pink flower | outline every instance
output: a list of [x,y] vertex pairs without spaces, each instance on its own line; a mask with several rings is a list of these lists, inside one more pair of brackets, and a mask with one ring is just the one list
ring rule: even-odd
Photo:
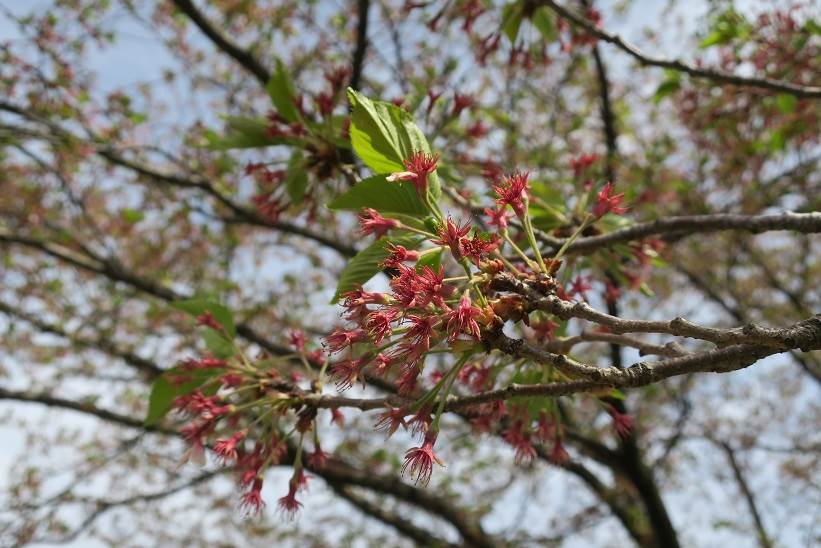
[[330,374],[337,379],[337,387],[341,390],[345,390],[352,387],[361,373],[362,369],[368,362],[364,357],[358,359],[342,360],[331,365]]
[[373,373],[378,376],[383,376],[387,373],[389,369],[392,364],[391,358],[382,353],[379,353],[374,360],[374,362],[372,365]]
[[468,333],[478,340],[481,336],[480,329],[475,319],[481,314],[480,310],[472,304],[470,299],[466,293],[463,295],[457,308],[452,310],[446,314],[447,324],[448,340],[452,342],[462,333]]
[[334,423],[340,428],[344,428],[345,422],[345,417],[341,410],[337,408],[333,408],[329,411],[331,411],[331,419],[330,421],[333,425]]
[[508,213],[504,207],[501,207],[497,209],[489,208],[485,208],[484,213],[489,217],[488,224],[492,226],[496,226],[501,229],[507,227],[509,219]]
[[263,482],[262,478],[256,477],[250,490],[241,497],[240,506],[245,511],[250,514],[259,514],[265,506],[265,504],[261,496],[261,490]]
[[303,353],[305,352],[306,338],[305,334],[300,330],[296,329],[288,330],[288,338],[289,342],[298,352]]
[[405,396],[412,395],[416,390],[420,370],[415,363],[411,363],[409,366],[404,368],[403,372],[396,381],[395,385],[399,394]]
[[391,334],[392,330],[392,323],[396,321],[399,313],[395,308],[387,308],[382,310],[371,311],[366,318],[365,325],[368,332],[373,339],[375,344],[380,344],[385,337]]
[[337,353],[354,344],[363,341],[367,339],[367,334],[364,330],[360,329],[351,330],[347,331],[338,329],[326,338],[325,339],[328,349],[331,353]]
[[288,494],[278,499],[278,505],[279,509],[286,518],[293,520],[298,512],[302,504],[296,500],[296,494],[298,487],[298,482],[293,479],[289,482],[289,489]]
[[633,430],[634,426],[634,419],[629,415],[621,413],[613,405],[609,405],[605,408],[613,421],[613,425],[618,435],[624,439],[628,438]]
[[414,268],[399,264],[400,275],[392,279],[390,283],[393,290],[393,296],[405,309],[414,308],[423,308],[432,302],[438,306],[444,306],[444,300],[452,294],[453,288],[444,284],[444,270],[441,266],[436,272],[426,265],[420,273]]
[[245,439],[247,433],[244,429],[237,432],[228,439],[218,440],[214,445],[214,451],[220,458],[223,462],[227,463],[237,459],[237,447],[240,442]]
[[406,249],[404,246],[391,244],[388,245],[388,250],[391,254],[380,264],[384,268],[397,268],[399,264],[406,262],[414,261],[414,262],[418,260],[420,255],[419,252]]
[[589,169],[591,165],[597,161],[599,157],[595,154],[586,154],[575,158],[571,158],[570,162],[570,167],[573,169],[574,177],[578,178],[582,173]]
[[596,218],[600,218],[610,212],[619,215],[624,214],[628,209],[622,206],[624,195],[623,193],[613,195],[614,186],[611,182],[607,182],[602,189],[597,195],[597,200],[593,207],[592,212]]
[[558,466],[561,466],[568,463],[570,459],[569,455],[564,447],[562,440],[559,438],[554,439],[554,445],[549,457],[550,462]]
[[222,331],[223,327],[219,324],[210,311],[206,311],[206,312],[197,317],[197,325],[209,327],[217,331]]
[[280,214],[287,208],[279,202],[279,200],[270,193],[263,193],[257,195],[252,198],[252,201],[256,207],[261,217],[266,221],[274,223],[278,221]]
[[381,238],[389,230],[397,228],[401,226],[400,222],[396,220],[383,217],[379,212],[371,208],[364,208],[361,212],[358,219],[361,227],[361,231],[362,235],[375,234],[377,238]]
[[439,239],[431,241],[438,245],[444,245],[449,247],[454,257],[458,261],[463,256],[460,247],[460,240],[470,231],[470,227],[469,223],[462,225],[455,223],[449,216],[445,223],[438,228]]
[[400,426],[407,429],[407,424],[404,418],[407,412],[404,408],[391,408],[377,416],[379,419],[375,425],[375,429],[387,432],[387,437],[391,436],[397,431]]
[[476,103],[472,96],[466,94],[462,94],[456,93],[454,97],[453,110],[453,115],[454,117],[458,116],[463,110],[472,106]]
[[463,255],[469,259],[478,266],[481,261],[498,246],[498,241],[495,235],[485,238],[478,234],[475,234],[472,239],[462,238],[460,242]]
[[309,466],[315,470],[319,470],[323,469],[326,465],[328,460],[328,455],[322,450],[321,446],[317,443],[316,447],[314,452],[309,456],[307,461]]
[[580,275],[578,275],[571,284],[570,291],[567,293],[571,296],[577,295],[581,296],[583,300],[587,300],[586,292],[593,288],[588,282],[587,282],[585,278]]
[[416,484],[420,483],[425,486],[429,483],[433,469],[433,462],[443,467],[445,465],[432,450],[436,440],[436,433],[430,431],[426,434],[422,445],[417,448],[412,448],[407,451],[405,455],[405,461],[402,470],[403,476],[407,469],[410,471],[410,476],[415,479]]
[[517,171],[504,178],[502,184],[492,186],[498,197],[496,202],[502,210],[506,205],[510,205],[518,217],[522,218],[526,211],[525,201],[528,196],[529,184],[528,180],[529,174],[528,172]]
[[406,319],[411,325],[404,337],[410,347],[415,350],[414,354],[420,356],[426,352],[430,347],[430,341],[434,331],[434,325],[438,322],[437,318],[430,316],[410,315]]
[[390,182],[411,180],[413,182],[418,194],[423,197],[426,195],[428,184],[428,175],[432,173],[436,170],[439,159],[438,154],[428,154],[422,151],[416,151],[403,163],[407,171],[393,173],[385,179]]

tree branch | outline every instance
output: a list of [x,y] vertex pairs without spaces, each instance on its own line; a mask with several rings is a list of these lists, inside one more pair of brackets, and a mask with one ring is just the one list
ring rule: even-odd
[[634,58],[642,65],[664,68],[686,73],[692,77],[712,80],[719,83],[758,88],[776,92],[789,93],[799,97],[808,98],[821,98],[821,86],[805,86],[766,78],[744,77],[712,69],[692,66],[676,59],[672,60],[650,56],[617,35],[609,33],[597,27],[586,18],[571,11],[553,0],[540,0],[539,4],[544,5],[559,15],[590,34],[605,42],[612,44]]
[[425,530],[415,525],[409,520],[386,510],[357,494],[351,488],[332,482],[327,482],[330,486],[339,496],[352,504],[364,513],[390,526],[402,535],[411,539],[419,546],[435,548],[442,547],[454,547],[457,546],[431,534]]
[[218,31],[199,10],[191,0],[170,0],[174,5],[183,13],[209,38],[216,47],[232,58],[257,78],[264,88],[272,77],[270,73],[250,52],[239,47]]
[[[802,233],[821,233],[821,212],[805,213],[783,212],[785,213],[764,215],[714,214],[668,217],[616,230],[602,235],[579,238],[568,247],[568,252],[588,253],[600,248],[642,239],[651,236],[666,234],[674,234],[678,236],[727,230],[736,230],[749,232],[754,234],[768,231],[785,230]],[[536,237],[552,249],[559,249],[566,241],[541,232]]]

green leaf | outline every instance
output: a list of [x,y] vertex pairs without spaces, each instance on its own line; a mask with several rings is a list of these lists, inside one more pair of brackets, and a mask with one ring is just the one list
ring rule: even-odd
[[293,82],[290,75],[281,60],[277,59],[276,64],[276,69],[266,86],[267,91],[277,112],[285,119],[289,122],[295,122],[299,120],[300,115],[295,103],[297,95]]
[[130,224],[136,224],[144,219],[144,214],[142,211],[130,208],[126,208],[120,211],[120,217],[126,222]]
[[226,333],[232,338],[236,335],[236,329],[232,313],[229,309],[220,303],[202,298],[194,298],[182,300],[174,301],[170,303],[172,307],[185,312],[195,317],[199,316],[209,311],[216,321],[222,326]]
[[[168,371],[156,379],[152,385],[149,400],[147,414],[144,422],[148,426],[154,425],[162,419],[171,409],[175,398],[192,392],[214,377],[221,374],[223,370],[214,368],[185,371],[175,368]],[[175,377],[190,379],[183,382],[175,382]]]
[[797,103],[797,98],[793,95],[785,93],[776,95],[776,105],[782,114],[789,114],[795,111]]
[[299,206],[303,201],[306,193],[308,182],[308,174],[306,170],[304,160],[300,151],[296,150],[289,161],[288,168],[288,173],[285,182],[287,191],[292,203]]
[[220,332],[207,326],[204,330],[202,335],[208,349],[215,357],[225,359],[234,355],[235,353],[233,345],[230,339]]
[[654,103],[658,103],[665,97],[679,90],[681,86],[681,82],[679,78],[665,80],[665,81],[660,84],[655,93],[653,97]]
[[[405,170],[404,161],[410,157],[413,152],[420,151],[430,154],[430,148],[425,136],[414,122],[412,116],[405,110],[391,103],[380,101],[372,101],[349,87],[348,98],[352,108],[350,132],[351,141],[355,151],[365,164],[377,173],[391,173]],[[429,179],[436,178],[434,173]]]
[[523,17],[524,13],[522,1],[517,0],[516,1],[506,4],[502,11],[502,29],[510,41],[513,43],[517,38]]
[[536,9],[531,17],[531,20],[533,24],[538,30],[546,41],[551,42],[555,41],[558,36],[555,20],[551,11],[547,7],[543,6]]
[[387,182],[385,175],[376,175],[359,182],[343,194],[335,198],[327,207],[333,210],[360,210],[367,207],[375,209],[383,213],[401,213],[416,217],[427,214],[427,210],[419,197],[413,184],[409,182]]
[[266,120],[243,117],[227,117],[226,121],[230,131],[222,137],[212,132],[206,133],[207,147],[212,150],[224,150],[248,148],[258,148],[279,145],[297,145],[301,143],[300,139],[279,136],[269,137],[267,133],[268,124]]
[[342,294],[355,289],[368,281],[381,270],[379,264],[390,255],[386,247],[390,243],[403,246],[409,249],[415,249],[423,240],[410,234],[396,237],[383,237],[361,251],[349,261],[340,276],[336,292],[330,304],[337,303]]
[[416,269],[420,270],[426,266],[430,268],[436,272],[441,264],[442,254],[442,250],[440,247],[437,251],[428,253],[420,257],[416,264]]

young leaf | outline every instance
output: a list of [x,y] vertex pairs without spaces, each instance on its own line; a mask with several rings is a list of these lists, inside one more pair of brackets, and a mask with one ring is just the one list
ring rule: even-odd
[[[168,371],[156,379],[152,385],[146,417],[144,423],[148,426],[156,424],[171,410],[175,397],[189,394],[201,386],[210,379],[222,373],[221,369],[214,368],[185,371],[176,368]],[[174,376],[187,379],[183,382],[175,382]],[[216,391],[216,385],[213,390]]]
[[387,182],[384,175],[377,175],[361,181],[329,203],[327,207],[334,210],[358,210],[368,207],[384,213],[400,213],[415,216],[425,215],[427,211],[411,182]]
[[426,266],[430,268],[436,272],[441,264],[442,254],[442,250],[440,247],[437,251],[431,252],[421,256],[417,262],[416,265],[417,270],[421,270]]
[[512,43],[516,41],[523,17],[523,4],[520,0],[516,0],[505,5],[502,12],[502,28],[505,34]]
[[795,111],[797,103],[797,98],[791,94],[783,93],[776,96],[776,104],[780,112],[784,114],[789,114]]
[[268,83],[266,88],[274,106],[279,114],[289,122],[295,122],[299,120],[300,115],[295,103],[297,95],[295,88],[290,75],[281,60],[277,59],[276,64],[276,69]]
[[430,153],[430,148],[424,135],[414,122],[410,114],[398,106],[382,101],[372,101],[349,87],[348,96],[352,108],[350,134],[353,147],[358,156],[372,169],[377,173],[391,173],[405,170],[404,162],[415,150]]
[[406,235],[395,237],[383,237],[361,251],[349,261],[340,276],[336,292],[331,302],[333,304],[339,300],[342,294],[357,288],[369,280],[380,271],[379,263],[388,257],[387,245],[391,243],[404,246],[409,249],[416,249],[422,240],[414,236]]
[[292,203],[299,206],[303,201],[306,193],[308,182],[308,175],[305,166],[304,160],[300,151],[296,149],[288,164],[288,174],[285,182],[287,191]]
[[544,39],[549,42],[555,41],[558,37],[558,33],[554,17],[551,11],[547,7],[543,6],[536,9],[531,17],[532,24],[536,27]]
[[202,335],[208,349],[215,357],[224,359],[233,356],[235,352],[231,341],[223,334],[207,326],[204,330]]

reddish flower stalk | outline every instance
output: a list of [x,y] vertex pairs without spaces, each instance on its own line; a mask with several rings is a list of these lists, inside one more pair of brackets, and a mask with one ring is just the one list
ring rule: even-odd
[[407,451],[405,455],[405,461],[401,470],[402,474],[409,470],[411,478],[415,478],[415,483],[420,484],[424,486],[428,485],[432,475],[434,463],[444,467],[443,461],[434,453],[433,449],[437,436],[435,432],[428,431],[421,446],[416,448],[412,448]]

